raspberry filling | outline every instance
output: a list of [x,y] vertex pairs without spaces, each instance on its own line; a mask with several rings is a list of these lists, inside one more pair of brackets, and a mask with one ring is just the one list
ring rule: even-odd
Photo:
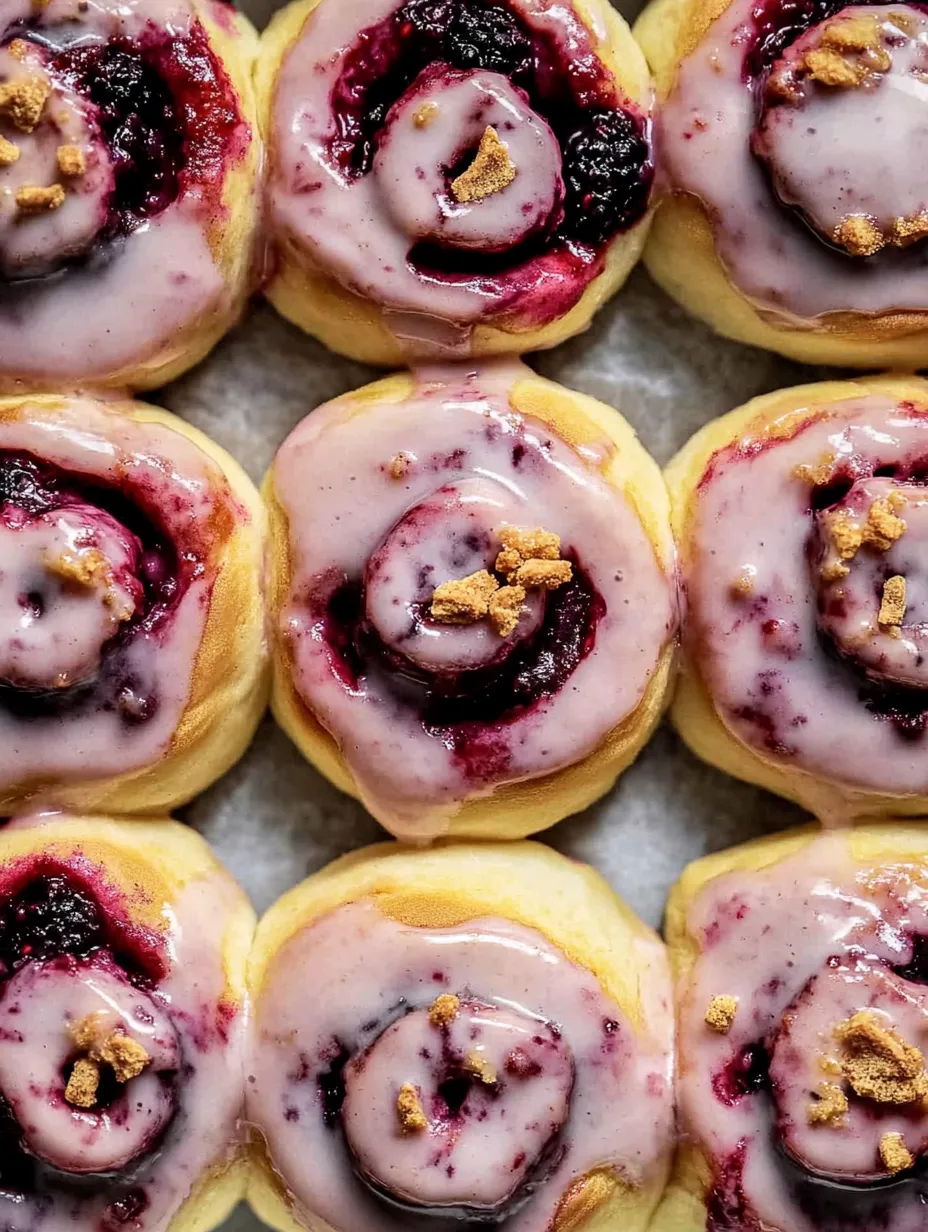
[[[146,1198],[132,1188],[134,1166],[153,1151],[170,1127],[175,1111],[174,1083],[181,1064],[179,1040],[154,991],[166,971],[163,938],[128,922],[119,892],[109,886],[100,870],[79,856],[62,859],[42,855],[22,859],[4,869],[0,886],[0,1184],[6,1192],[25,1199],[62,1186],[68,1177],[94,1175],[96,1197],[103,1186],[109,1201],[106,1218],[116,1218],[126,1202],[142,1210]],[[98,1043],[108,1060],[92,1061]],[[80,1075],[95,1077],[80,1093]]]
[[196,555],[179,551],[128,491],[117,491],[27,456],[0,452],[0,542],[3,546],[0,574],[0,706],[22,719],[115,708],[128,726],[145,722],[156,712],[157,697],[141,690],[125,660],[126,649],[137,637],[157,638],[198,567]]

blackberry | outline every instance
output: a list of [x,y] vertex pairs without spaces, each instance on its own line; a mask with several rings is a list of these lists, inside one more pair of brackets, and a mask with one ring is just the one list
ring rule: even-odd
[[621,110],[592,111],[588,121],[570,135],[564,146],[563,170],[566,192],[565,204],[566,228],[571,235],[593,245],[600,245],[641,217],[647,206],[653,173],[648,142],[640,124],[634,117]]
[[8,974],[29,960],[43,961],[62,955],[84,956],[101,946],[103,940],[102,923],[97,905],[91,898],[74,887],[64,877],[51,875],[38,878],[0,907],[0,975]]
[[405,32],[405,27],[410,27],[410,34],[421,39],[438,43],[443,42],[451,27],[453,19],[455,6],[454,0],[411,0],[403,8],[398,15],[400,26]]
[[524,75],[532,68],[534,56],[532,42],[522,29],[516,17],[505,7],[468,3],[466,1],[457,5],[454,18],[445,40],[446,56],[454,66],[463,69],[480,68],[513,77]]

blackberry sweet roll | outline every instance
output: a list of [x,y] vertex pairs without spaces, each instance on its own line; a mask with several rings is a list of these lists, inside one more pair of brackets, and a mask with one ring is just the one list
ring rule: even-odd
[[678,986],[678,1116],[682,1139],[671,1183],[652,1227],[658,1232],[909,1232],[924,1228],[928,1183],[928,944],[928,830],[897,824],[824,834],[810,828],[755,842],[697,861],[686,870],[669,901],[666,934]]
[[762,397],[708,425],[682,449],[667,470],[687,606],[681,681],[672,712],[675,724],[694,752],[730,773],[796,799],[827,822],[897,813],[924,814],[928,803],[928,696],[924,538],[928,532],[928,383],[918,378],[881,377],[806,386]]
[[165,383],[199,360],[238,317],[255,279],[254,235],[258,217],[260,156],[250,82],[257,35],[232,7],[209,0],[48,0],[7,0],[0,15],[0,390],[85,384],[145,388]]
[[921,5],[847,4],[826,0],[654,0],[635,28],[657,80],[662,192],[645,261],[658,282],[690,310],[724,334],[808,362],[868,368],[924,365],[928,356],[928,193],[919,170],[928,147],[928,16]]
[[0,834],[0,1216],[7,1227],[49,1232],[62,1229],[208,1232],[228,1214],[245,1189],[241,1131],[245,964],[254,926],[254,915],[243,894],[194,833],[172,822],[116,821],[91,817],[51,815],[14,820]]
[[273,540],[271,593],[275,715],[306,756],[339,787],[357,796],[397,837],[421,842],[445,835],[518,838],[556,822],[600,797],[638,753],[659,720],[668,691],[676,637],[675,565],[666,494],[659,471],[617,411],[537,377],[520,364],[496,361],[477,370],[449,367],[394,376],[314,410],[282,444],[265,483]]
[[388,843],[346,856],[288,893],[261,921],[248,970],[254,1008],[246,1067],[246,1113],[252,1132],[249,1199],[257,1215],[281,1232],[398,1232],[402,1229],[497,1226],[507,1232],[568,1232],[579,1227],[644,1232],[666,1181],[673,1137],[672,1056],[673,1019],[664,944],[616,898],[595,871],[533,843],[447,846],[418,854]]
[[594,312],[624,281],[644,243],[653,175],[649,77],[644,60],[624,21],[605,0],[390,0],[297,0],[277,14],[263,37],[256,82],[269,154],[269,215],[273,249],[268,296],[281,313],[332,348],[366,362],[395,366],[414,359],[519,353],[555,344],[587,327]]
[[188,800],[226,770],[245,750],[266,703],[266,646],[262,589],[266,522],[258,494],[235,462],[207,438],[166,412],[137,403],[48,395],[0,401],[0,810],[5,816],[30,804],[156,813]]

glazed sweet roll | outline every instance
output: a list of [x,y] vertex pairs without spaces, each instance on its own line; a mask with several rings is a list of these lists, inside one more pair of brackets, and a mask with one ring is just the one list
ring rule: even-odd
[[688,308],[726,334],[803,360],[861,367],[922,366],[928,358],[928,289],[925,238],[928,233],[928,196],[917,170],[925,137],[928,18],[920,5],[846,5],[820,0],[797,6],[792,0],[732,0],[714,5],[701,0],[656,0],[635,27],[658,81],[663,191],[646,260],[656,279]]
[[200,359],[235,320],[255,279],[253,241],[258,212],[260,159],[250,78],[257,38],[246,20],[225,4],[202,0],[99,0],[92,4],[16,0],[6,5],[0,28],[0,389],[12,390],[87,383],[146,388],[166,382]]
[[255,918],[243,894],[195,834],[175,824],[61,816],[15,820],[0,834],[0,1215],[8,1225],[48,1232],[69,1228],[91,1232],[129,1226],[143,1232],[173,1228],[206,1232],[222,1220],[245,1190],[240,1131],[242,1092],[244,973]]
[[274,249],[269,298],[283,314],[336,350],[371,363],[398,365],[408,360],[522,352],[554,344],[586,327],[597,307],[624,281],[644,242],[653,172],[650,121],[651,89],[645,61],[621,17],[603,0],[551,4],[546,0],[328,0],[298,0],[277,14],[264,36],[256,83],[270,157],[269,209]]
[[617,412],[537,377],[521,365],[497,363],[475,372],[451,368],[392,377],[314,411],[282,445],[265,484],[273,533],[274,711],[307,757],[340,788],[358,795],[388,830],[409,840],[425,841],[443,834],[519,837],[553,823],[597,799],[636,755],[660,717],[671,669],[676,628],[673,553],[665,492],[658,470]]
[[824,835],[809,828],[711,856],[690,866],[670,898],[666,933],[678,983],[678,1112],[683,1139],[672,1181],[653,1227],[662,1232],[834,1232],[841,1228],[912,1232],[924,1226],[928,1140],[928,1072],[925,1052],[928,1027],[928,830],[900,824]]
[[190,798],[231,766],[248,744],[266,700],[266,654],[262,594],[265,518],[258,494],[234,461],[208,439],[166,412],[136,403],[46,396],[0,403],[0,809],[8,815],[27,801],[63,807],[103,807],[116,812],[156,812]]
[[928,531],[928,385],[920,379],[883,377],[802,387],[763,397],[705,427],[667,468],[689,615],[684,641],[684,669],[672,715],[683,737],[698,754],[727,771],[797,799],[826,820],[891,812],[924,813],[928,794],[926,750],[925,601],[921,539]]
[[262,920],[248,970],[255,1015],[247,1064],[247,1117],[255,1133],[249,1198],[257,1214],[277,1229],[384,1232],[445,1226],[452,1217],[470,1226],[495,1224],[513,1232],[564,1232],[581,1226],[643,1232],[665,1183],[672,1141],[672,1019],[669,977],[662,943],[616,898],[595,872],[533,843],[453,847],[417,854],[386,843],[346,857],[290,892]]

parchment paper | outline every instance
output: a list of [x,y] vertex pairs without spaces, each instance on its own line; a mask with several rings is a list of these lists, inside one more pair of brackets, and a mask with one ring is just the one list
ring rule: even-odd
[[[645,447],[663,464],[706,421],[761,393],[830,375],[718,338],[679,309],[639,269],[588,333],[555,350],[528,358],[538,372],[617,407],[636,428]],[[660,925],[667,890],[687,863],[700,855],[804,820],[799,808],[731,779],[697,761],[665,724],[613,792],[598,804],[538,837],[559,850],[597,866],[619,894],[651,924]],[[313,770],[268,716],[248,754],[233,772],[179,814],[204,834],[262,912],[285,890],[342,853],[387,836],[359,804],[343,796]],[[320,403],[375,378],[377,372],[328,353],[260,302],[203,364],[177,383],[149,397],[188,419],[223,444],[259,482],[275,451],[293,425]],[[265,0],[246,1],[244,8],[261,27],[275,6]],[[252,1232],[259,1223],[242,1207],[228,1224],[238,1232]],[[632,19],[640,6],[619,4],[620,11]]]

